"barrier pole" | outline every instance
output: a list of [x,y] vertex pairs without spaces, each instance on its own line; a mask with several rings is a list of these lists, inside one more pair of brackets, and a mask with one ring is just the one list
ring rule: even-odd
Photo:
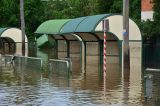
[[103,74],[104,88],[104,100],[106,97],[106,71],[107,67],[106,65],[106,61],[107,51],[106,53],[107,49],[106,47],[107,41],[106,43],[107,33],[106,35],[107,31],[108,29],[109,31],[109,21],[105,19],[104,21],[103,19],[103,26],[104,36],[103,47],[104,45],[103,50]]
[[107,30],[106,25],[106,20],[103,20],[103,28],[104,34],[104,38],[103,47],[104,45],[103,50],[103,73],[104,77],[103,75],[105,81],[106,75],[106,54],[107,56],[106,49],[106,42],[107,44],[106,39],[107,35],[106,34]]

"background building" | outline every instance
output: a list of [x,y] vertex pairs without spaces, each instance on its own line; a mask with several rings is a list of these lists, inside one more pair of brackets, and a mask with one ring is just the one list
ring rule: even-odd
[[141,3],[141,20],[147,21],[146,20],[148,19],[153,20],[153,0],[142,0]]

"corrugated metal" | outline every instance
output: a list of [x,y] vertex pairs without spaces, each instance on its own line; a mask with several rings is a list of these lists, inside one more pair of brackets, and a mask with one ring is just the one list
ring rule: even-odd
[[87,16],[77,27],[75,32],[94,32],[95,28],[100,21],[101,21],[108,16],[110,16],[110,14],[101,14],[101,15]]
[[81,22],[88,17],[79,17],[81,18],[77,18],[72,20],[67,23],[65,23],[67,24],[63,26],[60,32],[61,33],[63,34],[68,33],[73,33],[77,30],[76,29]]
[[103,14],[99,15],[89,16],[77,18],[70,21],[63,27],[62,28],[60,32],[60,33],[64,34],[68,33],[83,32],[94,32],[95,28],[99,22],[103,20],[105,17],[110,16],[112,15],[110,14]]
[[58,20],[49,20],[41,24],[37,29],[35,33],[42,34],[59,34],[60,31],[63,26],[69,21],[71,20],[69,19],[58,19],[60,20],[56,19]]

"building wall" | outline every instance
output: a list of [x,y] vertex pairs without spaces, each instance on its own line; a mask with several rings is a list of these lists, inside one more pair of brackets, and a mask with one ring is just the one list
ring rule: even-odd
[[141,3],[141,19],[145,21],[148,19],[153,20],[153,5],[152,1],[154,0],[142,0]]

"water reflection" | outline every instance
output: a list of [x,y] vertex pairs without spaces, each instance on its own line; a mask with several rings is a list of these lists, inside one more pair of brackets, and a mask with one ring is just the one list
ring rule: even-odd
[[[41,57],[45,61],[44,66],[46,67],[42,70],[38,69],[20,65],[15,67],[15,69],[11,68],[3,67],[0,71],[0,96],[0,103],[3,105],[32,105],[53,106],[51,105],[58,106],[62,105],[69,106],[90,106],[95,106],[99,105],[106,106],[130,106],[141,105],[139,106],[147,105],[144,102],[143,90],[141,74],[141,60],[139,60],[139,57],[132,57],[135,55],[131,54],[131,61],[132,65],[130,70],[121,70],[120,64],[116,63],[112,64],[108,63],[107,66],[107,70],[106,77],[104,81],[102,77],[99,73],[99,60],[98,56],[94,55],[90,56],[87,56],[87,62],[86,73],[82,74],[79,67],[80,62],[79,62],[78,58],[71,58],[73,63],[74,63],[73,68],[71,73],[66,73],[57,74],[53,72],[55,70],[48,70],[48,58],[55,58],[54,51],[50,50],[37,50],[37,57]],[[67,74],[71,74],[69,78]],[[138,50],[135,47],[134,50]]]

